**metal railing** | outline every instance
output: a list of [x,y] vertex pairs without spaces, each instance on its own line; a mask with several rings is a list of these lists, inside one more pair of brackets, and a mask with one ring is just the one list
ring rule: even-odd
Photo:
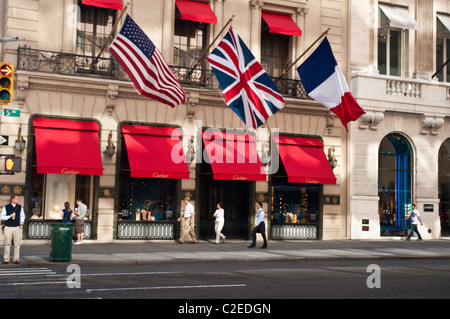
[[[66,75],[94,77],[125,81],[130,81],[129,77],[114,57],[106,58],[100,58],[98,63],[94,64],[95,57],[68,53],[32,49],[31,47],[24,46],[18,48],[18,62],[17,69],[20,70],[52,73]],[[192,68],[179,66],[170,66],[184,88],[185,87],[197,88],[220,91],[220,87],[211,69],[207,69],[197,68],[189,74]],[[300,80],[288,79],[279,79],[273,78],[275,84],[279,89],[283,96],[288,97],[302,99],[310,99],[306,93],[304,88]]]
[[[51,225],[55,223],[59,223],[61,220],[49,220],[45,221],[41,220],[37,221],[33,220],[29,220],[28,228],[27,239],[51,239]],[[93,221],[84,221],[84,230],[83,239],[93,239]]]

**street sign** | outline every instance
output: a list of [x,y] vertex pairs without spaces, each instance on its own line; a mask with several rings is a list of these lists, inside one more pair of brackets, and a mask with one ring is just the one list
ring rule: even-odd
[[9,136],[1,135],[0,136],[0,145],[8,145],[9,140]]
[[21,110],[11,109],[4,109],[3,111],[2,109],[1,115],[7,117],[20,117]]

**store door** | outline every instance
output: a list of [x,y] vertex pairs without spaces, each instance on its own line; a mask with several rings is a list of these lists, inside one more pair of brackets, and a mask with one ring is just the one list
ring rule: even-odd
[[237,239],[248,240],[250,232],[250,218],[254,210],[254,201],[252,201],[254,190],[254,182],[222,180],[213,180],[213,173],[201,173],[200,184],[197,193],[199,196],[198,208],[200,212],[199,230],[200,229],[199,235],[200,239],[211,239],[215,238],[215,219],[213,216],[218,202],[222,202],[224,206],[225,218],[225,223],[222,232],[228,239]]
[[439,152],[438,163],[439,172],[438,170],[439,199],[439,210],[441,225],[441,234],[444,236],[450,236],[450,139],[447,139],[442,145]]

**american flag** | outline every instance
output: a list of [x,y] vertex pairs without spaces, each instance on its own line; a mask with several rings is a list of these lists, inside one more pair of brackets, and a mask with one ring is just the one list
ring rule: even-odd
[[127,14],[125,21],[121,29],[109,47],[111,52],[122,66],[129,76],[140,94],[156,100],[160,102],[174,107],[179,104],[184,104],[186,101],[186,95],[178,80],[159,51],[153,43],[131,17]]
[[227,105],[239,116],[249,129],[255,129],[266,122],[266,120],[276,112],[284,107],[286,104],[281,94],[269,76],[262,67],[233,28],[231,27],[229,31],[224,38],[216,48],[207,58],[218,80],[223,92]]

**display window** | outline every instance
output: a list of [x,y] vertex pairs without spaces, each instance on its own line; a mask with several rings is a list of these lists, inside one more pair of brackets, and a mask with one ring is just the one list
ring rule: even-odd
[[176,201],[181,179],[189,179],[189,170],[183,153],[181,132],[178,128],[168,127],[159,127],[123,124],[121,130],[120,173],[119,177],[118,220],[142,222],[175,221],[179,215],[179,208]]
[[382,235],[398,235],[410,228],[406,219],[411,208],[412,200],[412,158],[411,147],[408,141],[402,136],[398,134],[390,134],[383,139],[380,145],[379,152],[379,215]]
[[450,139],[447,139],[442,145],[439,152],[438,162],[439,172],[438,180],[439,192],[439,209],[441,225],[441,229],[442,235],[446,236],[450,236]]

